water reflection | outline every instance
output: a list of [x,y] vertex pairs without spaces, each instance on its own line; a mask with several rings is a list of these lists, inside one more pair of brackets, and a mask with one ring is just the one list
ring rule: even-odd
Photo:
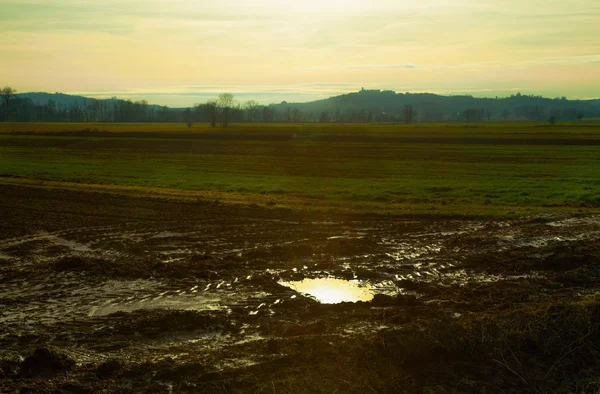
[[357,280],[346,280],[331,278],[320,278],[316,279],[305,279],[301,281],[280,282],[280,284],[293,289],[301,293],[311,296],[321,303],[328,304],[333,304],[345,302],[371,301],[374,296],[371,285],[367,283],[364,284]]

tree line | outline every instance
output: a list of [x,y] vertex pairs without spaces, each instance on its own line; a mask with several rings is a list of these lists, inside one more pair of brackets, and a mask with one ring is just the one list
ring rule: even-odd
[[[550,119],[566,121],[582,120],[585,114],[581,109],[571,106],[545,108],[541,105],[521,105],[511,109],[467,108],[461,111],[449,112],[434,105],[422,105],[418,111],[411,103],[389,108],[370,106],[368,99],[362,108],[357,104],[335,106],[323,109],[315,108],[313,103],[291,104],[286,102],[264,106],[253,100],[238,102],[231,93],[223,93],[215,99],[184,109],[174,109],[164,106],[150,105],[146,100],[134,101],[114,98],[104,100],[84,98],[68,104],[59,103],[51,99],[44,103],[36,103],[28,97],[18,95],[15,89],[7,86],[0,90],[0,121],[27,122],[179,122],[191,125],[198,123],[207,123],[214,127],[226,127],[232,123],[245,122],[259,122],[263,123],[278,122],[296,123],[305,122],[336,123],[404,123],[409,124],[417,122],[471,122],[520,120],[543,121]],[[389,96],[387,91],[378,95]],[[568,103],[564,98],[560,102]]]
[[18,96],[16,90],[6,86],[0,92],[1,101],[0,106],[0,121],[25,122],[170,122],[179,120],[175,113],[167,107],[149,105],[147,101],[120,100],[115,98],[104,100],[87,99],[75,102],[69,105],[62,104],[50,99],[44,104],[35,103],[30,98]]

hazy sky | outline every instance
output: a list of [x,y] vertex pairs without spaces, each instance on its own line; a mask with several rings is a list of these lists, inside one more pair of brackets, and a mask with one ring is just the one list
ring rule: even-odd
[[577,98],[600,97],[600,0],[588,0],[219,0],[0,0],[0,85],[9,85],[20,91],[56,91],[94,96],[118,96],[174,106],[188,106],[228,90],[244,101],[250,97],[262,103],[311,100],[365,88],[449,94],[467,93],[479,96],[509,95],[517,92]]

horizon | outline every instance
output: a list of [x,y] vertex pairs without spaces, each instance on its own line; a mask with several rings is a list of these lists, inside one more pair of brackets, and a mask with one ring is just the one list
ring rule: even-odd
[[163,105],[174,107],[188,106],[224,91],[265,104],[282,101],[307,102],[359,90],[384,86],[399,92],[423,92],[447,95],[506,96],[515,93],[582,99],[596,98],[600,85],[600,36],[594,33],[600,6],[593,0],[565,0],[520,2],[508,0],[500,6],[491,0],[473,1],[424,0],[418,4],[402,4],[389,0],[364,3],[354,0],[306,0],[302,2],[266,0],[224,0],[216,4],[201,4],[188,0],[108,0],[104,2],[65,0],[1,0],[0,5],[0,46],[2,83],[21,91],[60,91],[100,98],[115,96],[133,100],[160,95]]
[[[100,100],[104,100],[114,98],[124,100],[138,101],[145,100],[151,105],[165,106],[175,109],[192,108],[200,104],[204,104],[209,100],[216,99],[220,93],[231,93],[226,91],[220,92],[210,92],[193,95],[187,94],[182,97],[196,97],[204,99],[194,101],[194,104],[188,105],[178,105],[172,106],[148,99],[153,96],[162,97],[179,97],[168,93],[149,93],[132,96],[125,93],[120,95],[100,93],[70,92],[59,92],[29,91],[27,92],[18,92],[17,94],[25,95],[32,94],[50,94],[48,95],[61,94],[71,96],[76,96]],[[324,100],[352,93],[358,93],[363,89],[367,91],[392,91],[396,94],[411,94],[415,95],[424,94],[433,94],[444,97],[458,97],[471,96],[478,99],[507,99],[518,94],[525,96],[532,96],[550,100],[560,99],[564,98],[569,101],[591,101],[600,100],[600,97],[580,98],[574,98],[566,96],[548,97],[532,93],[514,92],[506,96],[500,96],[474,95],[466,93],[448,94],[420,91],[411,92],[407,91],[400,92],[392,89],[387,89],[367,88],[361,87],[360,89],[349,91],[335,95],[319,98],[312,98],[306,101],[296,101],[288,100],[282,95],[282,99],[278,101],[264,102],[257,102],[262,106],[276,105],[286,102],[290,104],[304,104],[320,100]],[[248,100],[254,100],[255,94],[242,92],[234,94],[235,101],[242,103]]]

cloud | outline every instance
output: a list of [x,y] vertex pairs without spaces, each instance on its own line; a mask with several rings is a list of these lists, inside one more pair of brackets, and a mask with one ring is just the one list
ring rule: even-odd
[[356,65],[316,66],[301,68],[296,69],[300,71],[312,72],[338,70],[359,70],[364,71],[375,70],[400,70],[404,69],[409,70],[462,70],[488,68],[494,66],[500,66],[500,64],[494,64],[490,62],[480,62],[476,63],[450,64],[447,65],[439,64],[414,64],[410,63],[402,64],[360,64]]
[[532,62],[537,63],[549,63],[572,64],[592,64],[600,62],[600,55],[584,55],[580,56],[570,56],[562,57],[544,58],[532,61]]
[[302,71],[312,71],[335,70],[370,70],[393,69],[414,69],[419,67],[413,64],[368,64],[364,65],[352,65],[330,66],[316,66],[296,69]]

